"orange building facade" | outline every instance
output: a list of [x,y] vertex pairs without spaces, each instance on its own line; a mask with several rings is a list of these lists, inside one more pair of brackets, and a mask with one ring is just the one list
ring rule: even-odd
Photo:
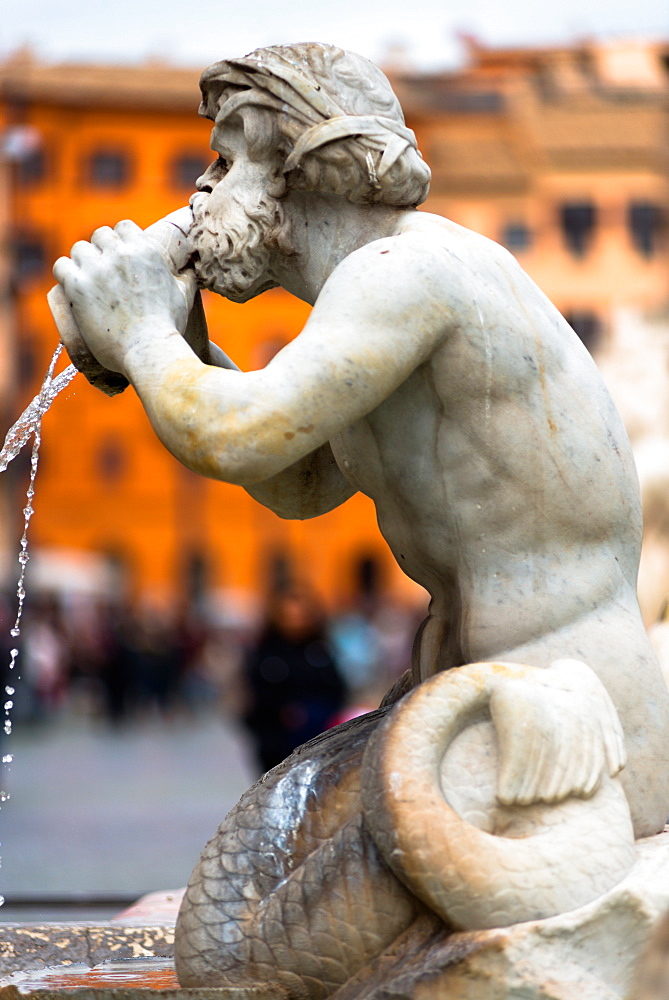
[[[587,46],[550,50],[483,50],[472,43],[469,66],[457,74],[396,76],[392,79],[433,174],[432,192],[426,207],[507,245],[594,350],[605,341],[620,306],[659,311],[669,301],[669,252],[666,229],[669,194],[668,45]],[[304,523],[283,522],[235,487],[206,481],[184,469],[158,443],[132,390],[109,400],[78,377],[45,417],[31,543],[35,551],[71,550],[97,554],[120,574],[130,592],[173,602],[205,587],[251,601],[287,568],[316,585],[334,607],[350,601],[377,574],[387,592],[401,599],[421,601],[421,593],[397,568],[377,529],[372,504],[360,495],[327,516]],[[154,64],[140,67],[44,66],[20,53],[0,66],[4,152],[0,190],[4,249],[0,277],[9,289],[0,311],[0,380],[4,394],[3,418],[8,426],[37,389],[58,339],[45,299],[53,260],[98,227],[128,217],[145,226],[187,201],[196,177],[208,162],[209,123],[197,117],[197,73]],[[302,327],[309,307],[278,290],[241,307],[209,295],[205,303],[212,337],[245,369],[259,368]],[[15,538],[25,462],[5,482],[8,552]]]

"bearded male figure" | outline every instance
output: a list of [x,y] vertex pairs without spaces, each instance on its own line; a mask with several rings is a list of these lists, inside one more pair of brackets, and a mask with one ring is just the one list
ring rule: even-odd
[[[213,120],[212,147],[218,157],[197,183],[191,234],[197,283],[241,303],[278,284],[314,306],[302,333],[259,372],[241,373],[217,347],[201,361],[183,337],[195,282],[191,270],[173,277],[152,245],[132,222],[99,230],[53,269],[65,289],[86,344],[104,367],[125,374],[138,393],[156,432],[176,458],[205,475],[243,486],[263,504],[287,519],[319,516],[361,490],[375,501],[379,526],[402,569],[431,593],[430,613],[416,640],[413,673],[405,688],[475,661],[504,661],[504,680],[491,682],[491,709],[503,755],[495,808],[591,799],[600,785],[621,770],[625,801],[636,838],[660,832],[668,814],[669,697],[644,631],[635,594],[642,525],[635,472],[625,431],[588,353],[557,311],[503,248],[450,222],[415,209],[427,196],[429,173],[385,77],[370,62],[326,45],[277,46],[216,64],[203,73],[201,113]],[[266,821],[292,844],[290,860],[267,860],[268,834],[257,852],[251,877],[248,858],[235,867],[239,830],[227,825],[202,861],[182,917],[181,980],[186,984],[275,982],[291,996],[331,996],[429,911],[467,927],[467,922],[414,888],[409,864],[393,869],[394,843],[375,853],[384,834],[369,833],[370,813],[361,819],[360,782],[352,778],[381,716],[369,718],[292,758],[258,788]],[[334,888],[326,908],[328,878],[350,880],[372,869],[375,944],[359,944],[357,956],[343,971],[312,971],[317,945],[287,939],[290,915],[299,906],[312,906],[313,935],[325,934],[323,913],[339,912]],[[279,912],[252,933],[239,915],[252,898],[262,909],[276,887],[290,885]],[[304,789],[315,781],[332,812],[321,808],[317,822]],[[336,842],[337,861],[316,864],[316,846]],[[228,889],[202,891],[202,878],[228,878]],[[291,880],[298,865],[316,866],[297,888]],[[527,682],[514,669],[528,663],[542,679]],[[242,827],[254,809],[243,807],[236,820]],[[383,906],[374,893],[383,884]]]

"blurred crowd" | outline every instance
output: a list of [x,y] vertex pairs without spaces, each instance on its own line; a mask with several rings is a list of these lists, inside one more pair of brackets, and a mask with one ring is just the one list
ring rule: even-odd
[[[259,774],[280,762],[296,747],[334,725],[377,707],[384,695],[410,665],[412,640],[424,615],[423,609],[401,606],[373,592],[359,595],[353,606],[328,615],[316,593],[308,587],[291,584],[273,591],[255,618],[226,615],[201,600],[176,612],[151,603],[132,605],[92,597],[60,598],[52,594],[29,594],[24,608],[19,639],[10,636],[17,612],[15,595],[0,592],[0,680],[4,694],[5,717],[13,725],[40,725],[67,713],[89,717],[117,730],[149,720],[169,720],[211,714],[245,727],[255,750]],[[648,633],[669,684],[669,600]],[[10,670],[11,649],[19,649],[15,668]]]
[[[63,600],[47,593],[29,597],[24,609],[19,640],[10,635],[16,614],[16,599],[0,593],[0,650],[3,690],[11,702],[11,723],[41,724],[64,712],[84,714],[117,729],[151,718],[170,719],[213,712],[246,727],[256,751],[259,773],[281,761],[297,746],[335,724],[377,707],[384,694],[410,664],[411,644],[422,614],[371,595],[337,614],[327,615],[317,595],[307,586],[289,585],[270,595],[256,622],[233,622],[196,604],[176,613],[152,605],[130,606],[91,597]],[[9,670],[12,646],[20,648],[15,669]]]

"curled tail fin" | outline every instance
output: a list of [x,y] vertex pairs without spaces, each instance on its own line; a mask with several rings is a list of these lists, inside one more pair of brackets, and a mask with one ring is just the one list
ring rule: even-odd
[[[505,663],[477,663],[439,673],[404,698],[370,738],[362,764],[362,799],[366,821],[381,854],[400,880],[444,919],[463,929],[492,928],[550,916],[582,906],[612,888],[627,874],[634,861],[634,841],[628,805],[621,785],[612,777],[624,763],[621,728],[607,693],[590,668],[575,661],[560,661],[548,670]],[[472,823],[457,812],[458,795],[449,789],[449,755],[469,727],[487,728],[487,742],[476,744],[474,755],[484,755],[488,761],[469,760],[467,767],[493,766],[496,790]],[[524,780],[523,757],[531,778]]]

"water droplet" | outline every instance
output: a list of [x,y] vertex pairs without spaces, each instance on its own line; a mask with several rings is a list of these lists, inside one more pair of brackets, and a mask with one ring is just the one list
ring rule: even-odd
[[11,797],[10,793],[4,791],[0,791],[0,803],[8,801]]
[[4,723],[4,732],[6,735],[10,735],[12,731],[12,722],[8,719],[6,719]]
[[4,703],[4,711],[9,712],[13,706],[13,704],[14,704],[12,700],[9,700]]
[[6,684],[5,688],[5,692],[8,696],[12,696],[15,692],[15,688],[12,687]]
[[0,896],[0,906],[4,905],[5,901],[5,897],[1,895]]
[[2,758],[2,763],[6,764],[11,763],[12,763],[14,759],[14,755],[12,754],[5,754]]
[[15,626],[10,630],[10,635],[13,637],[18,637],[20,634],[20,628],[19,628]]

